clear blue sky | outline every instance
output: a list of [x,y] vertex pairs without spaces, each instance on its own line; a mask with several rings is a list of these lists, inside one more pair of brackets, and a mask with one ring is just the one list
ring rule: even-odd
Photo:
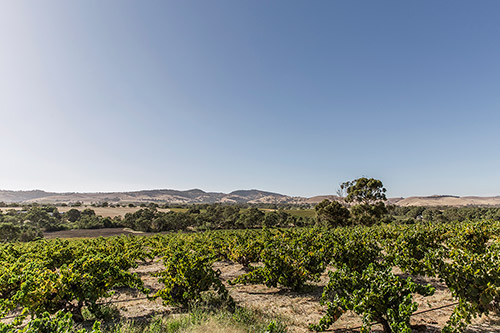
[[390,196],[445,194],[468,195],[500,195],[500,1],[398,1],[183,1],[24,1],[0,1],[0,132],[1,138],[0,189],[43,189],[53,191],[114,191],[163,188],[227,191],[253,188],[304,196],[334,193],[341,182],[363,176],[381,178]]

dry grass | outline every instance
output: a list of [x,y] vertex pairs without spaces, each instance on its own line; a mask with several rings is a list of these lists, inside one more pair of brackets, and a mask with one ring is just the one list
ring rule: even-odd
[[[238,305],[271,318],[280,318],[287,324],[288,332],[309,332],[308,325],[312,323],[317,323],[324,314],[324,309],[319,303],[323,286],[329,281],[326,272],[319,282],[304,292],[297,292],[276,288],[269,288],[263,285],[240,285],[232,286],[225,284]],[[153,315],[158,313],[169,314],[176,312],[174,308],[163,306],[161,301],[133,300],[134,295],[128,290],[123,290],[116,294],[112,299],[121,301],[119,308],[124,318],[133,318]],[[453,306],[421,314],[414,315],[411,322],[415,332],[440,332],[451,314]],[[446,286],[436,279],[420,277],[419,282],[432,284],[436,289],[435,295],[428,297],[415,295],[415,300],[419,305],[418,311],[428,310],[455,302]],[[243,332],[244,328],[236,326],[232,323],[219,320],[209,320],[201,325],[190,328],[190,332]],[[329,331],[338,332],[360,332],[358,327],[362,324],[358,315],[348,311],[333,325]],[[159,271],[164,267],[160,262],[156,261],[150,264],[142,265],[135,270],[145,282],[146,286],[154,291],[159,289],[163,286],[149,273]],[[494,316],[484,317],[475,319],[472,325],[468,328],[468,332],[500,332],[500,319]],[[225,282],[245,273],[241,265],[224,262],[218,262],[213,267],[221,271],[221,277]],[[382,332],[382,327],[378,325],[373,325],[373,332]]]
[[205,322],[199,325],[190,327],[191,328],[186,329],[186,332],[199,333],[215,332],[226,333],[245,333],[246,331],[244,328],[236,326],[230,322],[218,320],[212,317]]
[[137,231],[132,230],[127,228],[104,228],[100,229],[79,229],[65,230],[50,232],[44,232],[44,238],[49,239],[62,238],[60,239],[79,238],[88,238],[107,237],[123,235],[134,234],[148,235],[150,233],[145,233]]
[[[303,292],[295,292],[278,288],[269,288],[263,285],[243,285],[229,286],[227,281],[245,273],[242,265],[225,262],[216,262],[213,267],[221,271],[221,277],[238,306],[260,314],[266,318],[278,318],[286,324],[289,332],[309,332],[308,325],[312,323],[317,323],[326,311],[319,303],[323,287],[328,281],[327,273],[323,274],[320,281]],[[123,321],[134,321],[157,317],[173,320],[186,315],[179,313],[178,309],[163,305],[161,300],[149,301],[144,295],[139,294],[128,288],[121,288],[109,300],[119,311]],[[248,332],[248,326],[227,317],[213,315],[186,326],[183,332],[224,332],[231,333]],[[418,312],[451,304],[455,302],[445,284],[434,278],[416,277],[417,281],[421,283],[429,283],[437,289],[433,296],[425,297],[416,294],[414,299],[419,305]],[[411,322],[414,327],[414,332],[440,332],[451,314],[454,307],[448,307],[437,310],[414,315]],[[145,286],[154,292],[162,288],[162,284],[150,274],[164,269],[160,259],[151,262],[142,264],[133,271],[143,279]],[[351,312],[347,312],[330,328],[329,332],[360,332],[359,328],[362,324],[359,316]],[[500,332],[500,318],[494,315],[476,318],[466,332]],[[373,332],[382,332],[382,327],[378,325],[373,325]],[[396,274],[402,273],[395,269]]]

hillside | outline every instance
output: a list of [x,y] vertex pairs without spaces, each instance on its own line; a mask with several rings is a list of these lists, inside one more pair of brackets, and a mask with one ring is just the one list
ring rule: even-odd
[[[56,204],[80,202],[87,204],[98,202],[121,203],[146,203],[150,202],[179,204],[202,203],[237,203],[296,204],[316,204],[325,199],[338,200],[338,195],[322,195],[310,197],[294,197],[281,194],[253,189],[249,190],[238,190],[228,193],[208,192],[198,189],[193,189],[184,191],[168,189],[159,189],[125,192],[79,193],[74,192],[68,193],[56,193],[39,190],[27,191],[12,191],[0,190],[0,202],[11,203],[35,203]],[[470,196],[435,195],[431,196],[418,196],[403,198],[389,198],[387,202],[399,206],[500,206],[500,196],[488,197]]]
[[190,203],[299,203],[304,202],[305,198],[292,197],[276,193],[268,192],[257,190],[240,190],[229,193],[206,192],[199,189],[195,189],[183,191],[166,189],[148,190],[128,192],[83,193],[52,193],[41,191],[6,191],[0,190],[0,201],[8,203],[19,202],[29,203],[34,202],[56,204],[76,202],[89,203],[95,202],[126,203],[144,203],[148,202],[189,204]]
[[420,197],[412,197],[404,198],[395,202],[396,205],[401,206],[500,206],[500,196],[490,197],[467,196],[461,197],[457,196],[435,195],[434,196]]
[[32,200],[34,200],[51,196],[56,195],[56,193],[47,192],[40,190],[22,191],[18,191],[0,190],[0,201],[8,203],[15,202],[26,202]]

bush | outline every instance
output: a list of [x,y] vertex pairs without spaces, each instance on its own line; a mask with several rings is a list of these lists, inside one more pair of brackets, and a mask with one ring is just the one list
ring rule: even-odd
[[259,267],[251,268],[251,272],[238,277],[229,283],[234,284],[240,283],[249,284],[265,283],[267,287],[276,287],[280,285],[293,290],[301,290],[307,281],[317,281],[322,273],[325,269],[328,262],[327,249],[316,229],[312,229],[308,232],[278,231],[273,235],[269,230],[265,229],[261,246],[263,247],[260,253],[260,258],[264,265],[263,267]]
[[328,227],[332,227],[345,226],[349,224],[350,213],[349,210],[340,203],[336,201],[331,202],[326,199],[315,206],[317,217],[317,221],[318,225]]
[[363,325],[362,332],[368,332],[371,328],[372,322],[376,321],[382,324],[385,332],[411,332],[410,323],[410,315],[417,310],[417,303],[412,300],[412,292],[426,296],[434,294],[434,288],[429,285],[425,286],[416,283],[409,277],[405,280],[393,274],[390,267],[382,268],[371,263],[363,272],[352,271],[346,266],[334,272],[329,272],[330,280],[323,292],[321,304],[327,306],[327,313],[317,325],[309,325],[312,330],[323,331],[333,324],[345,311],[350,310],[362,316]]
[[89,330],[81,329],[77,330],[71,314],[59,310],[53,317],[47,312],[45,312],[28,322],[26,326],[19,328],[20,325],[23,318],[22,316],[12,324],[8,324],[0,323],[0,332],[3,333],[87,333],[85,332],[94,333],[101,333],[100,322],[95,322],[90,332]]
[[213,289],[218,296],[233,307],[234,303],[227,290],[219,278],[221,271],[216,271],[211,267],[211,263],[208,257],[193,253],[181,248],[164,258],[165,270],[155,275],[159,277],[159,281],[164,284],[164,288],[158,291],[153,297],[155,298],[160,297],[167,304],[185,307],[188,307],[202,300],[202,293]]

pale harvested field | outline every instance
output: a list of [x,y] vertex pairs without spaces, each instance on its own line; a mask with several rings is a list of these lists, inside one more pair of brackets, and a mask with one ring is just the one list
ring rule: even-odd
[[398,206],[453,206],[457,207],[464,206],[500,206],[500,196],[492,197],[480,197],[470,196],[462,197],[444,196],[439,197],[410,197],[400,200],[395,203]]
[[44,238],[48,239],[63,238],[61,239],[76,238],[86,238],[107,237],[123,235],[135,234],[144,235],[151,235],[151,233],[146,233],[138,231],[133,230],[128,228],[103,228],[101,229],[81,229],[65,230],[49,232],[44,232]]

